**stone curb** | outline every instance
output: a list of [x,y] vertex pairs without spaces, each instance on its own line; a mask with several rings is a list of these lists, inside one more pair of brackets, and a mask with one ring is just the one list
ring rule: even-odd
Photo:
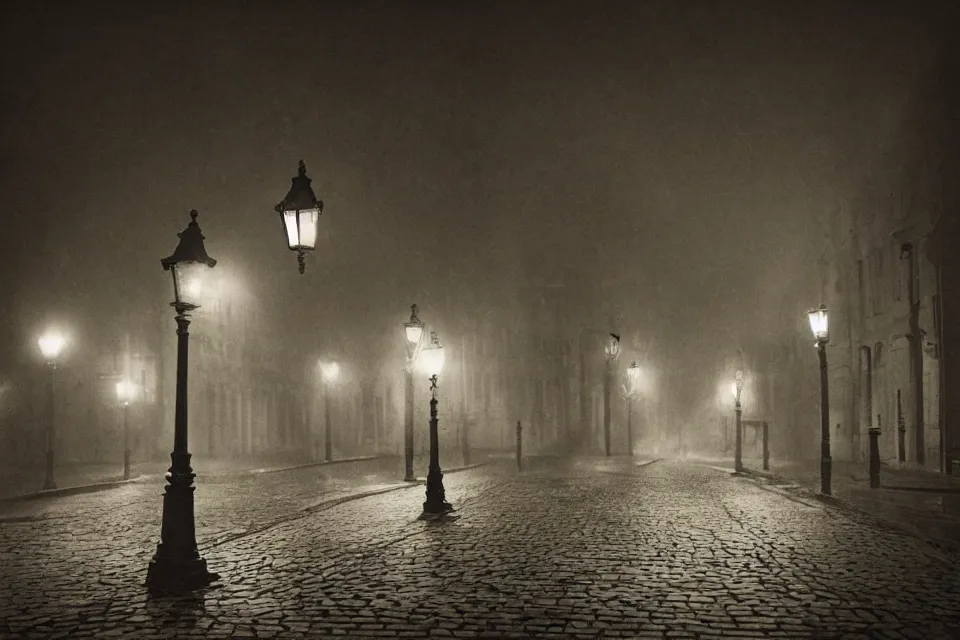
[[635,467],[640,468],[645,467],[657,462],[661,461],[663,459],[653,459],[645,461],[633,463]]
[[[77,485],[10,496],[0,498],[0,504],[89,493],[97,492],[135,483],[148,481],[155,478],[162,478],[166,476],[159,474],[143,474],[137,477],[126,480],[117,480],[81,485]],[[270,473],[274,473],[312,467],[374,460],[388,458],[393,456],[368,456],[364,457],[349,458],[296,465],[285,467],[224,471],[201,474],[207,476],[222,476]]]
[[368,497],[421,485],[424,483],[419,482],[401,482],[386,487],[349,494],[335,498],[323,499],[312,504],[300,508],[298,511],[306,513],[312,513],[329,509],[344,503],[362,499]]
[[[907,492],[942,493],[950,494],[955,493],[960,493],[960,487],[946,486],[924,486],[894,485],[884,484],[881,482],[880,490],[900,491]],[[788,481],[795,484],[803,485],[802,481],[794,480],[785,475],[779,475],[773,472],[744,468],[743,473],[745,474],[759,476],[774,480],[781,480]],[[856,476],[851,479],[863,483],[863,488],[869,488],[869,479]]]
[[262,474],[282,472],[320,466],[324,466],[356,462],[375,460],[388,459],[396,456],[383,455],[381,456],[364,456],[324,461],[311,462],[282,467],[264,468],[254,469],[235,472],[226,472],[225,474],[233,473],[242,474],[246,473],[255,474]]
[[885,485],[881,482],[881,489],[894,491],[917,492],[933,493],[952,494],[960,494],[960,487],[950,487],[946,486],[938,487],[907,486],[895,485]]
[[[328,509],[343,503],[402,489],[421,486],[425,485],[427,479],[418,477],[415,481],[401,481],[395,484],[377,489],[369,490],[334,498],[321,500],[315,503],[300,508],[299,511],[306,512],[320,511]],[[483,462],[449,469],[442,471],[444,475],[468,470],[488,465],[491,462]]]
[[[486,461],[488,462],[475,463],[468,465],[441,470],[444,476],[453,473],[455,473],[493,464],[499,463],[501,461]],[[427,478],[419,476],[413,481],[406,481],[407,485],[414,486],[425,484]]]
[[150,477],[145,475],[127,480],[121,480],[70,486],[54,489],[42,490],[30,493],[4,497],[0,499],[0,504],[13,502],[65,496],[87,493],[91,493],[144,481],[146,479]]

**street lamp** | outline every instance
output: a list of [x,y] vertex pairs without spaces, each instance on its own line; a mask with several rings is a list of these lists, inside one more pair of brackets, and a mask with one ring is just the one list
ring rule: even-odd
[[55,393],[56,371],[59,357],[66,342],[66,338],[58,332],[50,330],[38,339],[38,345],[49,369],[48,388],[48,403],[46,469],[46,473],[43,490],[56,489],[54,478],[55,454]]
[[629,455],[634,456],[634,441],[632,417],[633,413],[633,399],[638,390],[641,370],[637,362],[633,361],[627,370],[627,377],[628,381],[627,392],[627,410],[628,416],[627,427]]
[[609,333],[609,338],[604,347],[607,358],[605,371],[603,392],[604,410],[604,440],[605,454],[608,458],[611,454],[611,403],[610,398],[614,364],[618,357],[620,352],[620,336],[613,333]]
[[323,381],[324,395],[324,402],[325,438],[324,442],[325,462],[332,462],[332,441],[330,389],[332,385],[339,377],[339,366],[337,362],[333,361],[329,361],[321,363],[321,373]]
[[821,494],[831,495],[831,486],[832,464],[830,452],[829,405],[829,393],[827,363],[825,348],[829,340],[828,310],[822,303],[819,308],[808,310],[808,317],[812,333],[815,337],[819,360],[821,389]]
[[735,426],[735,472],[742,472],[743,468],[742,455],[742,421],[741,394],[743,386],[743,371],[737,370],[735,376],[735,380],[732,386],[732,391],[734,396],[736,417]]
[[418,309],[417,304],[412,304],[410,320],[404,324],[404,335],[406,343],[407,355],[405,366],[405,401],[404,424],[404,445],[405,473],[404,480],[410,482],[415,481],[413,464],[414,452],[414,426],[413,422],[414,406],[414,385],[413,370],[421,347],[424,330],[424,326],[417,315]]
[[426,486],[426,500],[423,505],[424,515],[434,516],[453,511],[452,505],[445,500],[445,492],[439,460],[438,428],[437,407],[438,402],[436,394],[438,377],[442,371],[444,363],[444,349],[438,339],[436,332],[431,332],[431,343],[421,351],[421,360],[424,371],[428,374],[431,383],[430,418],[429,432],[430,442],[430,460]]
[[176,311],[177,337],[177,359],[174,444],[163,501],[161,540],[148,568],[146,584],[153,591],[182,591],[196,589],[220,578],[217,574],[208,571],[206,562],[199,554],[196,541],[194,517],[194,474],[190,464],[191,455],[188,451],[188,347],[190,312],[199,307],[202,277],[207,269],[212,268],[217,262],[206,254],[196,209],[191,210],[191,223],[178,236],[180,240],[173,254],[161,260],[164,270],[173,272],[174,300],[171,304]]
[[128,480],[130,477],[130,455],[131,453],[129,443],[129,406],[135,393],[135,386],[130,382],[126,380],[122,380],[116,383],[116,390],[118,401],[122,407],[123,417],[124,453],[123,480]]
[[317,198],[310,185],[312,180],[306,176],[306,169],[304,161],[300,160],[298,168],[298,175],[292,179],[292,186],[284,199],[274,207],[281,217],[289,249],[297,252],[299,273],[303,274],[305,270],[305,252],[314,250],[316,245],[318,220],[323,210],[323,202]]

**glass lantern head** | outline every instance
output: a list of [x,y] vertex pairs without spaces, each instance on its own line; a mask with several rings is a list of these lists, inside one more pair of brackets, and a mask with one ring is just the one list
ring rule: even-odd
[[633,361],[627,370],[628,386],[628,391],[632,394],[638,391],[641,374],[641,370],[637,362]]
[[828,310],[823,303],[819,308],[808,310],[808,318],[811,330],[818,344],[826,344],[829,340]]
[[616,334],[610,333],[609,336],[609,340],[605,346],[605,352],[610,360],[614,360],[619,356],[620,350],[620,342],[619,338]]
[[420,344],[424,331],[424,326],[418,317],[417,313],[418,309],[416,304],[411,306],[411,313],[410,320],[404,324],[405,338],[409,346],[414,348]]
[[195,209],[190,212],[191,221],[186,229],[178,235],[180,240],[173,254],[161,261],[163,268],[172,273],[174,289],[174,307],[181,312],[199,308],[203,278],[207,270],[215,266],[217,261],[209,256],[206,252],[201,231],[197,222],[198,213]]
[[317,198],[311,186],[311,179],[307,177],[305,163],[301,160],[298,167],[298,175],[292,179],[291,187],[287,194],[281,202],[275,206],[275,210],[280,216],[283,226],[287,244],[290,250],[297,251],[301,258],[301,274],[303,271],[302,256],[305,251],[311,251],[315,250],[318,234],[318,226],[319,218],[323,210],[323,202]]
[[445,361],[444,349],[437,336],[436,332],[431,332],[431,341],[429,345],[423,349],[420,355],[420,360],[424,371],[430,378],[437,377],[441,374]]

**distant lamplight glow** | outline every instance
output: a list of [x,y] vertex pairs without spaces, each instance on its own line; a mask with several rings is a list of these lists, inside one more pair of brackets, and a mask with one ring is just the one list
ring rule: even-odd
[[126,380],[117,382],[116,387],[117,398],[121,404],[126,405],[132,401],[135,391],[135,386],[130,382]]
[[48,362],[54,362],[59,356],[66,342],[66,338],[58,332],[51,331],[38,338],[38,344],[42,354]]
[[442,373],[445,359],[444,349],[437,336],[436,332],[431,332],[431,343],[421,352],[420,359],[421,365],[423,370],[429,377],[438,376]]
[[321,371],[324,381],[328,383],[334,382],[338,379],[340,370],[338,363],[334,362],[323,362],[321,365]]
[[808,311],[808,317],[811,330],[817,342],[827,343],[829,339],[828,311],[822,303],[819,308]]

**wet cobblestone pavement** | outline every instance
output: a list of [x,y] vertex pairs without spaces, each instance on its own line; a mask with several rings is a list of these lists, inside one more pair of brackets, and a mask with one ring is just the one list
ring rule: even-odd
[[[190,598],[148,598],[142,585],[159,530],[159,498],[152,489],[146,504],[138,486],[59,500],[56,508],[0,523],[0,636],[6,638],[301,638],[305,637],[666,638],[960,638],[960,577],[957,558],[906,534],[879,526],[868,517],[768,492],[751,482],[699,466],[662,462],[640,468],[619,460],[536,467],[520,475],[501,465],[446,476],[447,495],[459,510],[456,518],[438,522],[417,521],[423,499],[423,487],[406,488],[283,519],[282,514],[302,507],[306,500],[271,496],[269,486],[224,484],[216,500],[213,485],[197,491],[198,538],[211,569],[222,574],[221,583]],[[223,496],[246,494],[242,507]],[[214,543],[230,531],[247,534]]]

